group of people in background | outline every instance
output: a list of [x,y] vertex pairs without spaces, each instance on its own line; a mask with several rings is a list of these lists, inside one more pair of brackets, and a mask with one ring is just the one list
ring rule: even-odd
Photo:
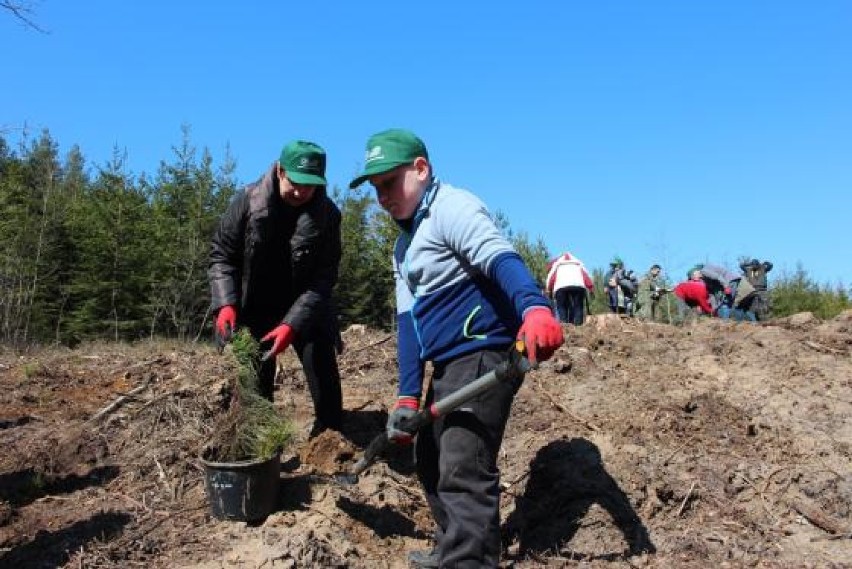
[[774,267],[771,262],[752,259],[740,263],[741,275],[717,265],[703,264],[696,265],[687,272],[688,280],[678,284],[673,290],[678,302],[678,312],[681,320],[694,313],[726,318],[751,321],[764,320],[768,317],[769,307],[767,296],[767,274]]
[[[614,257],[603,279],[603,292],[610,312],[655,321],[661,320],[661,302],[666,294],[672,294],[676,309],[667,313],[669,322],[681,323],[695,316],[704,315],[741,321],[758,321],[768,318],[767,275],[772,269],[773,263],[753,258],[740,263],[741,274],[735,273],[719,265],[697,264],[687,272],[686,279],[671,288],[662,274],[662,267],[656,263],[651,266],[646,274],[640,277],[627,268],[620,257]],[[582,261],[568,251],[548,262],[544,290],[553,301],[560,322],[581,325],[586,314],[591,312],[589,298],[595,295],[594,282]]]

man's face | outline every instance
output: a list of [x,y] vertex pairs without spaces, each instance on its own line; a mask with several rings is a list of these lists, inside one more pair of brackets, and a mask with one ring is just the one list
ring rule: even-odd
[[387,172],[370,177],[369,180],[376,190],[377,200],[380,206],[388,212],[394,219],[401,220],[410,219],[414,214],[422,196],[429,178],[429,164],[424,158],[417,158],[413,164],[401,166]]
[[287,176],[284,168],[279,166],[278,170],[279,192],[285,203],[292,206],[297,207],[305,204],[313,198],[317,185],[298,184],[291,182]]
[[660,268],[656,267],[655,267],[650,270],[652,277],[657,277],[660,273]]

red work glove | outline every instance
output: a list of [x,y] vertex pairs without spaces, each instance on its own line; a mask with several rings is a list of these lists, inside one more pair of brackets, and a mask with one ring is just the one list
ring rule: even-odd
[[215,326],[216,327],[216,331],[223,345],[230,340],[236,326],[236,316],[237,318],[236,308],[232,305],[226,305],[221,307],[218,313]]
[[264,354],[263,359],[268,359],[277,355],[285,350],[292,343],[295,338],[295,331],[287,324],[281,324],[265,335],[261,340],[261,342],[273,341],[273,345],[271,349]]
[[396,444],[402,445],[406,445],[410,444],[413,438],[413,434],[401,429],[401,422],[416,415],[419,409],[419,399],[409,396],[399,397],[388,419],[386,427],[387,435],[390,440]]
[[517,337],[524,342],[528,359],[533,366],[550,358],[553,354],[564,342],[562,327],[554,317],[550,309],[543,307],[535,307],[527,311]]

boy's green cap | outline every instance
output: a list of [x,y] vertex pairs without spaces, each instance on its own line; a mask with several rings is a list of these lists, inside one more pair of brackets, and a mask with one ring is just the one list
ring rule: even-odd
[[365,163],[363,172],[351,181],[350,188],[355,188],[372,176],[386,172],[403,165],[412,164],[416,158],[421,157],[428,159],[428,153],[422,140],[410,131],[402,129],[390,129],[375,134],[369,138],[366,147]]
[[293,183],[311,185],[328,185],[325,178],[326,160],[326,152],[318,145],[311,142],[298,140],[289,143],[283,147],[279,160],[280,164],[286,171],[287,178]]

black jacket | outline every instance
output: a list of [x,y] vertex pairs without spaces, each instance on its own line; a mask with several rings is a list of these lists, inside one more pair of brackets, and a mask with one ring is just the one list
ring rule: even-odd
[[255,335],[264,334],[281,323],[287,323],[301,336],[317,329],[328,330],[335,318],[330,303],[332,290],[337,280],[341,251],[340,225],[341,213],[322,188],[318,188],[310,202],[298,208],[286,204],[279,195],[274,166],[258,181],[245,187],[230,205],[221,219],[212,241],[208,273],[214,311],[227,304],[238,306],[238,324],[250,327]]
[[763,291],[767,290],[767,273],[771,271],[773,267],[772,263],[768,261],[760,262],[756,259],[741,263],[740,267],[747,279],[756,290]]

